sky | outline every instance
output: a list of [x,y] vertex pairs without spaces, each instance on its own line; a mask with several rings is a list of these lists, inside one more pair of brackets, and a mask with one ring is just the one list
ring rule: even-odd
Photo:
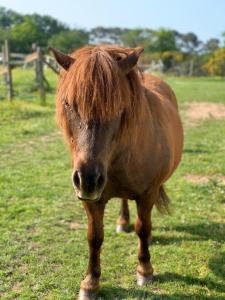
[[0,0],[0,6],[12,9],[21,13],[32,13],[47,14],[52,16],[73,27],[88,29],[101,25],[107,27],[114,26],[131,28],[140,27],[145,27],[153,29],[157,29],[161,27],[174,29],[182,33],[195,32],[203,42],[212,37],[220,38],[222,32],[225,32],[225,0],[133,0],[60,0]]

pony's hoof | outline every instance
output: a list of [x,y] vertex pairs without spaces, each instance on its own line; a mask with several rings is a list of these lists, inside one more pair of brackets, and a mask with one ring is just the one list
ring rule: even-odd
[[122,224],[117,224],[116,228],[116,232],[119,233],[124,232],[129,233],[130,231],[130,225],[129,224],[125,224],[121,225]]
[[79,292],[78,299],[79,300],[96,300],[98,295],[98,292],[96,291],[89,291],[81,288]]
[[153,274],[145,276],[141,275],[142,274],[137,273],[137,284],[138,286],[142,286],[152,283],[153,279]]

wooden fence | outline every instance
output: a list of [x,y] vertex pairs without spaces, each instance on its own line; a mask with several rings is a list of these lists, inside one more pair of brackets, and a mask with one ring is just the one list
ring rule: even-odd
[[44,65],[46,65],[52,69],[55,73],[59,73],[57,66],[52,62],[50,57],[43,54],[42,49],[39,47],[34,46],[34,52],[28,55],[17,53],[10,53],[9,42],[6,40],[2,49],[2,54],[0,54],[0,60],[2,63],[3,68],[0,72],[0,76],[3,76],[7,92],[7,97],[11,102],[13,98],[13,81],[12,68],[19,66],[25,66],[32,62],[35,68],[36,79],[38,86],[40,97],[44,103],[46,98],[46,93],[45,84],[46,80],[44,76]]
[[[52,57],[48,55],[44,55],[44,54],[41,48],[36,46],[37,45],[32,45],[32,49],[34,49],[34,52],[29,54],[13,53],[10,52],[9,42],[6,40],[2,48],[2,53],[0,53],[0,64],[1,62],[3,67],[0,71],[0,76],[3,76],[5,87],[6,85],[7,97],[11,102],[13,98],[13,74],[12,69],[16,67],[21,66],[26,67],[30,62],[34,66],[37,84],[41,100],[45,103],[46,95],[46,86],[48,86],[48,83],[44,75],[44,66],[47,66],[56,73],[59,74],[59,69],[57,65]],[[141,64],[140,68],[144,71],[150,68],[153,64]]]

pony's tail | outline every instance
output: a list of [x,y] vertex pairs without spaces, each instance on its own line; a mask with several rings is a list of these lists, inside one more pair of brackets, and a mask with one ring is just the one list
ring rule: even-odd
[[170,214],[169,206],[170,202],[170,200],[167,194],[166,193],[164,188],[163,185],[162,185],[159,190],[159,195],[155,203],[156,208],[157,208],[160,213],[165,213]]

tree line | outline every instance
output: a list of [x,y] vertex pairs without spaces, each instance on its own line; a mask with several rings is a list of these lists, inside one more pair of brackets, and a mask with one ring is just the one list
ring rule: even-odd
[[[157,30],[153,30],[148,28],[136,28],[132,29],[116,27],[107,28],[101,26],[88,30],[77,28],[71,28],[66,24],[48,15],[31,14],[23,15],[12,10],[0,6],[0,47],[6,38],[10,41],[11,51],[23,53],[31,53],[32,44],[36,43],[47,51],[48,46],[56,47],[62,51],[68,53],[87,44],[99,44],[104,43],[117,44],[129,47],[143,46],[145,49],[142,59],[143,63],[147,64],[152,61],[163,61],[164,72],[171,72],[176,74],[203,75],[216,75],[225,76],[225,44],[220,46],[220,40],[216,38],[212,38],[205,42],[202,42],[195,33],[191,32],[185,33],[181,33],[175,30],[161,28]],[[225,39],[225,32],[221,37]]]

